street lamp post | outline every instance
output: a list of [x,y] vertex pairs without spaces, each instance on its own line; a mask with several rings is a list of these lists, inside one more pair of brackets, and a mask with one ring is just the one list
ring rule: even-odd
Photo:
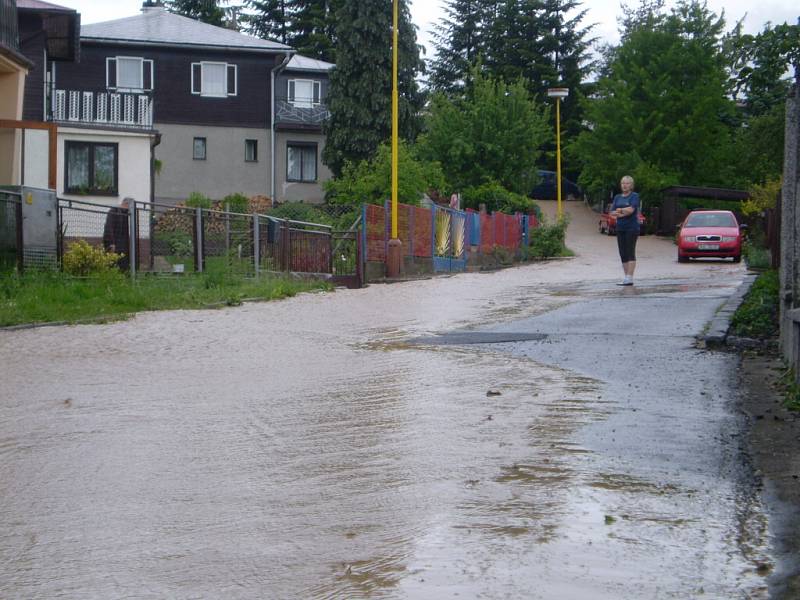
[[568,96],[569,92],[569,88],[549,88],[547,91],[547,96],[556,99],[556,148],[557,170],[557,216],[560,220],[562,216],[562,186],[561,163],[560,134],[560,101]]
[[394,278],[400,275],[402,264],[402,243],[398,238],[398,184],[399,170],[398,166],[399,138],[399,105],[398,72],[399,10],[399,0],[393,0],[393,40],[392,93],[392,171],[391,194],[391,238],[388,244],[387,255],[387,277]]

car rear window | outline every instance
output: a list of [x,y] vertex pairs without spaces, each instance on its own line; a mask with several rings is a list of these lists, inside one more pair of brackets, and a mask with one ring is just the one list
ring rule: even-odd
[[718,213],[696,213],[694,214],[690,214],[686,222],[686,227],[736,227],[736,221],[732,214]]

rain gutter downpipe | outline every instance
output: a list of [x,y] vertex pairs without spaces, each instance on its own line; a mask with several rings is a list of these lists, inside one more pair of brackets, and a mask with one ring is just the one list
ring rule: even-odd
[[271,104],[270,113],[271,117],[270,126],[271,135],[270,150],[271,159],[270,192],[271,205],[275,207],[276,183],[275,179],[276,167],[275,140],[276,142],[275,129],[276,125],[275,118],[275,82],[276,74],[285,68],[291,58],[293,51],[287,51],[282,62],[271,70],[271,80],[270,84],[271,92],[270,96]]

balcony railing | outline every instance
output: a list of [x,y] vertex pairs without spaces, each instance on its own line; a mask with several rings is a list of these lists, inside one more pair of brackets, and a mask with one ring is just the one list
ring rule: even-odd
[[48,112],[48,120],[67,124],[71,123],[141,129],[151,129],[153,125],[153,97],[147,93],[96,92],[55,89],[50,96],[50,106]]
[[295,124],[302,125],[321,126],[330,114],[328,109],[323,103],[315,103],[309,99],[303,100],[296,97],[294,100],[280,99],[276,99],[275,104],[276,113],[275,118],[276,124]]
[[18,53],[20,52],[18,36],[17,19],[16,4],[10,0],[0,0],[0,47],[4,47]]

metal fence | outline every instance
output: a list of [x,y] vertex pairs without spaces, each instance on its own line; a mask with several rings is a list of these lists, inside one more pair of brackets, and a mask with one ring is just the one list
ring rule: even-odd
[[21,195],[13,192],[0,191],[0,273],[8,273],[16,270],[21,271],[23,267],[22,213],[21,200]]
[[352,285],[354,275],[360,283],[359,253],[355,243],[359,238],[358,231],[334,232],[333,225],[280,218],[268,215],[133,202],[130,207],[124,208],[70,200],[59,200],[60,252],[62,256],[79,240],[123,255],[118,262],[119,267],[134,276],[138,274],[222,272],[251,277],[263,272],[288,272],[326,274]]

